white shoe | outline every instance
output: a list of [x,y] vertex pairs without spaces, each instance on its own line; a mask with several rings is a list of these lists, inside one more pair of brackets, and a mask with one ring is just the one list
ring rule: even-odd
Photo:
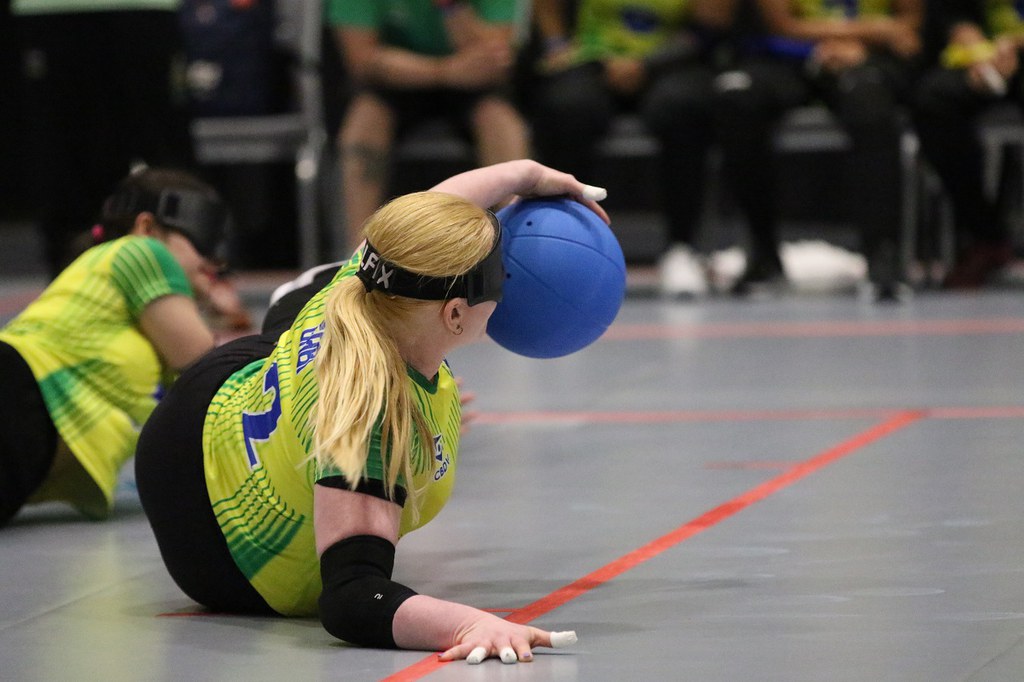
[[805,290],[827,291],[852,289],[867,278],[867,261],[862,255],[854,253],[820,240],[808,240],[781,244],[780,257],[789,281],[797,288]]
[[708,290],[708,284],[707,275],[703,264],[697,256],[688,246],[681,244],[674,244],[662,257],[659,264],[661,285],[661,289],[664,294],[672,296],[701,296],[706,294]]

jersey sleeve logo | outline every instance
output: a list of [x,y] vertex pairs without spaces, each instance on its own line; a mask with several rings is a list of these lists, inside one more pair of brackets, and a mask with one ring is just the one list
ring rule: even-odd
[[255,448],[256,442],[266,442],[276,429],[281,415],[281,407],[278,370],[277,363],[273,363],[265,375],[263,386],[263,395],[273,392],[272,403],[266,411],[260,412],[242,411],[242,424],[244,440],[250,469],[254,469],[261,463]]
[[296,374],[302,371],[308,364],[314,360],[319,350],[321,341],[325,328],[325,323],[321,322],[318,326],[309,328],[303,330],[300,336],[298,354],[298,360],[296,366]]

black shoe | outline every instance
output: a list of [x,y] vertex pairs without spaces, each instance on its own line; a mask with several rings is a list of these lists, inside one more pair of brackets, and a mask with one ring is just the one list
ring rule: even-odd
[[871,286],[870,294],[874,301],[881,303],[894,303],[906,300],[910,294],[910,289],[903,281],[898,251],[895,242],[885,240],[868,256],[868,274]]
[[913,289],[907,284],[901,281],[891,282],[874,282],[868,281],[861,284],[858,288],[858,294],[861,300],[884,304],[894,304],[908,302],[913,296]]
[[731,288],[730,293],[737,296],[752,296],[781,293],[786,286],[787,282],[781,263],[776,259],[772,261],[759,260],[750,262],[744,272]]

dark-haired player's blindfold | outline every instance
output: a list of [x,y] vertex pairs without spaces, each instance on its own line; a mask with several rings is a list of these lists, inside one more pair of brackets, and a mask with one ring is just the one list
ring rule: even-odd
[[200,254],[209,259],[223,260],[226,234],[231,226],[231,215],[224,202],[189,189],[167,188],[156,194],[132,187],[120,190],[106,200],[103,210],[103,218],[131,217],[143,211],[151,212],[159,223],[180,233],[188,239]]

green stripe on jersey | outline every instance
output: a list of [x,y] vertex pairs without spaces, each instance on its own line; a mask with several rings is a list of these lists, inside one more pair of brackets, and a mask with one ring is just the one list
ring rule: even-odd
[[[326,300],[330,291],[356,271],[358,255],[341,268],[337,277],[303,307],[291,328],[280,335],[270,356],[247,366],[228,379],[211,402],[203,428],[204,458],[209,499],[234,559],[254,587],[274,610],[287,615],[315,615],[321,587],[313,526],[313,490],[316,481],[329,473],[329,466],[322,471],[312,451],[313,431],[309,417],[319,397],[315,358],[321,339]],[[420,444],[416,434],[410,456],[416,467],[411,489],[423,492],[415,499],[416,510],[407,500],[400,526],[400,535],[412,531],[436,516],[448,500],[455,475],[459,439],[460,407],[457,388],[447,364],[442,365],[434,382],[410,374],[408,385],[443,458],[434,467],[435,443]],[[385,458],[381,456],[379,423],[367,445],[366,477],[383,481]]]
[[[26,361],[40,385],[47,408],[60,436],[105,496],[108,512],[120,467],[133,455],[139,427],[154,409],[159,388],[172,376],[138,325],[138,314],[157,297],[173,293],[191,295],[185,273],[163,243],[151,238],[127,236],[92,247],[72,263],[32,303],[0,331],[0,339],[13,346]],[[74,505],[95,510],[95,497],[81,501],[74,492],[60,498]]]

